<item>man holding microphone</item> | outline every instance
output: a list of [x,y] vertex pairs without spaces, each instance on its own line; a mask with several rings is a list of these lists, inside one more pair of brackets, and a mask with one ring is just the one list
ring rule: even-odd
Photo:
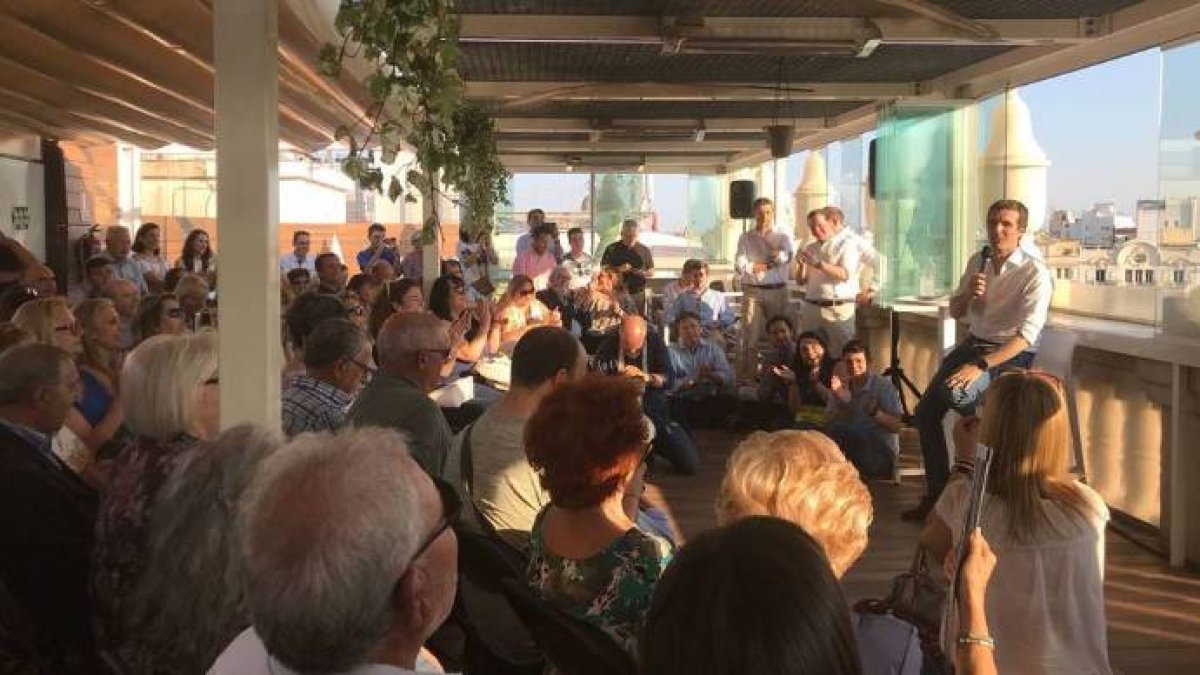
[[928,493],[917,507],[902,514],[904,520],[923,521],[936,502],[949,477],[949,459],[942,421],[951,408],[966,416],[973,415],[976,403],[993,378],[1007,370],[1027,367],[1032,363],[1040,334],[1046,322],[1052,294],[1052,278],[1041,261],[1020,248],[1020,241],[1028,226],[1028,209],[1019,201],[1005,199],[991,204],[987,216],[987,233],[989,245],[971,256],[956,291],[950,298],[949,309],[951,316],[970,324],[969,336],[947,355],[928,386],[915,411],[915,419],[921,442]]
[[739,375],[744,379],[752,376],[757,366],[757,345],[764,332],[766,319],[778,315],[789,316],[787,280],[794,252],[792,238],[785,232],[773,231],[774,207],[771,199],[759,198],[752,203],[756,228],[740,235],[737,245],[735,266],[744,295],[742,342],[738,363]]

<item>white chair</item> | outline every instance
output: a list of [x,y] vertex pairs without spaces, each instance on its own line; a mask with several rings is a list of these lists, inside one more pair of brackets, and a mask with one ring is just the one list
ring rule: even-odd
[[1079,417],[1077,406],[1077,387],[1072,374],[1073,357],[1078,338],[1077,334],[1069,331],[1047,328],[1042,331],[1037,354],[1031,367],[1053,374],[1062,381],[1067,409],[1072,441],[1073,463],[1072,470],[1082,481],[1086,482],[1086,467],[1081,436]]

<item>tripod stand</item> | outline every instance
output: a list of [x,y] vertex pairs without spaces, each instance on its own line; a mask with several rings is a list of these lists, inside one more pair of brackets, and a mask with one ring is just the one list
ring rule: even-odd
[[899,355],[900,325],[899,312],[892,308],[891,313],[890,327],[891,331],[890,338],[890,365],[883,373],[883,377],[890,379],[899,396],[903,415],[902,421],[909,425],[912,421],[912,417],[905,393],[906,387],[918,401],[922,397],[922,393],[906,375],[901,364]]

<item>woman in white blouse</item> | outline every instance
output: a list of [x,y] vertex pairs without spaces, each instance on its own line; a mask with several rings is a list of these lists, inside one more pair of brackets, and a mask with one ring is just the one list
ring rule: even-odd
[[189,233],[185,239],[180,258],[176,260],[174,267],[190,272],[203,275],[211,286],[215,285],[217,263],[215,251],[213,251],[208,233],[204,229],[196,228]]
[[[1061,383],[1051,375],[1030,371],[1005,374],[992,383],[984,398],[979,419],[964,419],[954,433],[959,455],[972,452],[979,441],[993,448],[994,454],[982,507],[981,527],[998,560],[986,600],[986,616],[994,638],[998,670],[1002,673],[1096,675],[1111,675],[1107,650],[1103,578],[1105,554],[1105,527],[1110,514],[1100,495],[1069,473],[1071,438]],[[923,534],[923,542],[941,560],[962,535],[969,490],[968,481],[953,480],[941,496]]]
[[143,276],[151,292],[161,292],[169,265],[166,259],[161,255],[161,227],[156,223],[148,222],[141,225],[137,230],[132,247],[134,259],[142,270]]

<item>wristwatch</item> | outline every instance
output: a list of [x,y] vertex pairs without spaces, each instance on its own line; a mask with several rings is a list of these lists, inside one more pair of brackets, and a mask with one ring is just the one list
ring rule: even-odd
[[982,371],[987,371],[990,367],[988,362],[985,357],[981,356],[972,362],[974,365]]

